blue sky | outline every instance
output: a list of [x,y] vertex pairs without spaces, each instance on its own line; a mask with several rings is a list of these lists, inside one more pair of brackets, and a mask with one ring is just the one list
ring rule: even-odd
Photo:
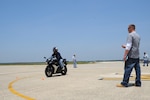
[[140,48],[141,56],[142,57],[144,51],[150,54],[150,46],[149,42],[150,34],[150,0],[0,0],[0,62],[33,62],[44,61],[43,57],[45,56],[49,57],[51,55],[53,46],[57,46],[60,52],[64,58],[71,60],[73,54],[77,54],[77,60],[109,60],[122,59],[124,51],[120,46],[126,42],[127,32],[127,28],[129,24],[134,23],[137,28],[137,32],[141,37],[141,44]]

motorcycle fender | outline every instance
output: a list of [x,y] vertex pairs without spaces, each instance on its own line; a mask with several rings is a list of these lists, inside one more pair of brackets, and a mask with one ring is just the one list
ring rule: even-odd
[[53,64],[54,69],[54,73],[56,73],[58,68],[58,66],[54,65]]

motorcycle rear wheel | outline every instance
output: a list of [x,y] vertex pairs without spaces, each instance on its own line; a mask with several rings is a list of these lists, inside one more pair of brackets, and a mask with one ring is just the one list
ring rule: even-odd
[[64,68],[63,68],[61,73],[63,74],[61,75],[66,75],[67,73],[67,67],[65,65]]

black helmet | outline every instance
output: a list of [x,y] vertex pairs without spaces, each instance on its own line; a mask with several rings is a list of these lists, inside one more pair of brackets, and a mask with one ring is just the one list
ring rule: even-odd
[[53,52],[57,52],[58,51],[57,47],[54,47],[53,50]]

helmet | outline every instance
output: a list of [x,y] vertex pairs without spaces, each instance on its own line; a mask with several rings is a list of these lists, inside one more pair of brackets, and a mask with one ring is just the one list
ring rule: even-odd
[[54,47],[53,50],[53,52],[57,52],[58,51],[57,47]]

